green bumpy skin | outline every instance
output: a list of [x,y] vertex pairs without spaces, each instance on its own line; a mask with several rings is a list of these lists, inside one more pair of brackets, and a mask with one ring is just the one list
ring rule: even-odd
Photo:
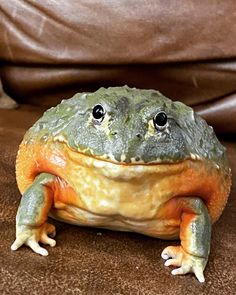
[[[139,162],[151,163],[149,162],[173,163],[182,161],[194,155],[198,155],[198,157],[212,161],[223,168],[228,166],[227,159],[225,155],[225,149],[219,142],[212,128],[189,107],[180,102],[174,102],[167,98],[157,91],[151,90],[141,90],[125,86],[121,87],[101,88],[94,93],[85,93],[77,94],[69,100],[63,100],[59,105],[48,110],[44,114],[27,133],[26,140],[33,141],[46,141],[51,137],[60,139],[64,138],[69,147],[77,151],[81,151],[85,154],[92,155],[100,157],[103,156],[121,163]],[[165,111],[168,117],[168,126],[161,132],[156,132],[153,137],[149,132],[148,122],[151,122],[153,118],[158,111]],[[98,104],[102,104],[106,111],[106,126],[94,124],[92,116],[92,108]]]
[[[74,223],[77,218],[79,225],[91,225],[114,229],[135,231],[157,237],[162,237],[164,229],[175,229],[175,233],[165,237],[170,239],[179,234],[181,245],[176,247],[166,247],[161,254],[166,266],[179,266],[171,274],[182,274],[193,272],[200,282],[204,282],[203,272],[207,263],[210,250],[211,226],[211,219],[204,199],[197,195],[184,195],[170,196],[164,192],[156,201],[152,194],[154,187],[158,187],[155,193],[166,189],[165,179],[178,179],[166,170],[161,170],[160,166],[166,166],[169,170],[172,164],[180,164],[182,170],[186,169],[186,181],[190,181],[193,174],[200,169],[207,171],[204,175],[211,174],[208,184],[214,183],[214,179],[223,179],[229,177],[230,171],[224,148],[217,139],[212,128],[189,107],[179,102],[174,102],[167,98],[157,91],[151,90],[141,90],[125,86],[121,87],[101,88],[93,93],[80,93],[68,100],[63,100],[59,105],[48,110],[27,132],[22,143],[25,149],[39,145],[46,146],[56,153],[57,148],[66,145],[78,162],[69,167],[77,171],[69,171],[64,180],[56,174],[41,170],[24,193],[18,211],[16,221],[16,239],[11,248],[15,250],[25,244],[39,254],[46,256],[49,252],[38,244],[47,244],[53,247],[56,243],[49,235],[55,235],[55,227],[47,223],[47,217],[50,213],[54,218],[68,222]],[[88,204],[83,208],[78,206],[87,202],[86,198],[72,206],[69,200],[71,196],[60,198],[64,193],[63,189],[68,186],[77,194],[77,198],[82,198],[82,191],[79,186],[84,186],[76,180],[80,177],[78,166],[80,155],[87,156],[91,165],[85,175],[91,179],[90,172],[93,177],[97,175],[97,182],[109,184],[107,189],[113,198],[106,198],[97,190],[91,202],[92,208],[89,213]],[[145,206],[149,201],[150,212],[156,206],[156,213],[150,217],[148,213],[139,205],[133,203],[132,195],[125,199],[127,192],[125,185],[133,190],[134,195],[140,191],[140,178],[145,184],[143,190],[144,200],[140,194],[136,201]],[[165,112],[167,116],[167,122],[163,128],[155,128],[153,119],[158,112]],[[95,105],[101,105],[106,113],[101,123],[93,117],[93,110]],[[183,181],[168,184],[178,189],[181,185],[185,188],[185,179],[182,175]],[[59,215],[53,215],[56,210],[55,193],[60,202]],[[103,215],[101,211],[105,203],[111,209]],[[198,190],[201,186],[201,177],[197,176]],[[64,215],[60,215],[63,209],[60,205],[65,205]],[[96,202],[100,197],[102,205]],[[115,200],[117,200],[117,208],[114,209]],[[153,186],[154,174],[157,178]],[[112,188],[117,191],[112,195]],[[90,223],[83,223],[86,218]],[[143,179],[144,172],[147,179]],[[136,216],[137,211],[141,217]]]

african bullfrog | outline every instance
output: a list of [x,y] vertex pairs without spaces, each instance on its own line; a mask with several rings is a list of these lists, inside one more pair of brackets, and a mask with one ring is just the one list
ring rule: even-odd
[[166,247],[161,254],[166,266],[177,266],[172,271],[173,275],[183,274],[193,272],[201,283],[204,279],[203,272],[207,262],[210,249],[211,227],[221,214],[228,198],[231,184],[231,173],[226,156],[225,149],[219,142],[212,128],[189,107],[180,102],[174,102],[155,90],[142,90],[125,86],[119,87],[101,88],[93,93],[80,93],[50,109],[28,130],[19,148],[16,164],[16,176],[19,189],[23,196],[16,216],[16,239],[11,248],[15,250],[25,244],[37,253],[46,256],[49,252],[38,243],[55,246],[55,227],[47,222],[47,216],[73,224],[125,231],[131,231],[163,239],[173,239],[180,238],[181,245]]

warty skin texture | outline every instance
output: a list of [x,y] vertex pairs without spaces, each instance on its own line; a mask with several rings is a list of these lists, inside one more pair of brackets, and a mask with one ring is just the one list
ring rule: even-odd
[[[60,220],[79,225],[89,225],[117,230],[134,231],[151,236],[168,239],[180,237],[181,247],[166,247],[161,256],[167,260],[165,265],[179,266],[172,274],[183,274],[193,271],[200,282],[204,281],[203,271],[207,263],[210,247],[211,224],[218,219],[226,203],[230,188],[231,178],[224,147],[218,141],[212,129],[188,107],[178,102],[173,102],[156,91],[133,89],[126,87],[102,88],[91,94],[84,93],[76,96],[47,111],[26,134],[20,146],[17,159],[16,172],[19,189],[23,195],[17,216],[17,237],[12,247],[14,251],[24,243],[38,253],[46,256],[48,252],[37,243],[46,241],[53,247],[56,243],[46,235],[54,230],[46,222],[49,215]],[[158,112],[166,112],[167,120],[165,126],[155,128],[153,119]],[[99,104],[105,109],[105,115],[101,122],[93,118],[93,108]],[[24,215],[29,216],[27,220],[21,221]]]
[[[228,168],[224,147],[220,144],[215,135],[212,127],[208,126],[205,121],[195,114],[191,108],[179,102],[174,102],[164,96],[157,91],[151,90],[142,90],[130,88],[126,86],[122,87],[101,88],[94,93],[88,93],[76,94],[73,98],[64,101],[54,108],[49,109],[35,124],[28,132],[25,138],[26,141],[42,141],[47,142],[51,137],[55,141],[65,142],[71,148],[86,154],[107,159],[111,161],[122,163],[129,163],[133,161],[149,163],[154,162],[176,163],[192,156],[210,160],[221,166]],[[165,111],[168,117],[166,129],[158,131],[152,125],[153,118],[158,111]],[[101,124],[97,123],[92,116],[92,108],[98,104],[102,104],[106,112],[105,118]]]

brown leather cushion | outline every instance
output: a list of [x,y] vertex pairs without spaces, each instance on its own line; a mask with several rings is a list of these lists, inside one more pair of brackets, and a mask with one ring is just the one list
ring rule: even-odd
[[205,271],[206,284],[199,284],[192,274],[176,278],[170,274],[170,268],[164,267],[160,254],[164,246],[177,244],[177,241],[164,241],[132,233],[113,232],[106,230],[78,227],[53,221],[57,228],[57,244],[55,248],[49,248],[49,257],[42,257],[34,253],[25,246],[15,252],[11,252],[10,246],[15,236],[15,217],[18,205],[21,197],[16,185],[14,168],[17,149],[25,131],[42,114],[42,108],[24,106],[17,110],[0,110],[0,229],[1,233],[0,254],[0,294],[129,294],[164,294],[168,295],[211,294],[223,294],[234,295],[236,286],[236,219],[236,201],[235,197],[236,189],[236,142],[225,141],[224,143],[227,147],[234,178],[234,185],[228,203],[220,220],[213,226],[212,247],[208,265]]
[[114,1],[94,0],[88,1],[84,0],[76,1],[16,1],[2,0],[1,5],[1,12],[3,40],[0,44],[0,54],[4,61],[27,64],[44,64],[72,66],[79,65],[150,64],[173,62],[179,62],[223,59],[236,57],[236,49],[235,45],[236,29],[235,0],[230,0],[219,2],[185,0],[180,3],[176,2],[151,0],[147,1]]
[[60,100],[82,90],[95,90],[101,86],[124,85],[158,89],[171,98],[181,100],[197,109],[218,132],[236,133],[236,27],[235,0],[217,2],[185,0],[180,3],[167,1],[102,1],[98,0],[86,1],[13,1],[3,0],[0,4],[0,60],[3,64],[0,74],[6,91],[14,98],[23,103],[54,105]]

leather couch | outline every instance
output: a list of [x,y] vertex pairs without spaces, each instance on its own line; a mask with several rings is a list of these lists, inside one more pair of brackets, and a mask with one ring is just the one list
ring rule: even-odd
[[[236,163],[236,19],[234,0],[220,1],[134,1],[61,1],[26,1],[2,0],[0,4],[0,58],[1,66],[0,75],[4,90],[0,90],[0,129],[0,290],[1,294],[115,294],[236,294],[236,219],[235,183]],[[205,271],[206,283],[202,285],[191,275],[176,277],[171,276],[169,268],[164,267],[160,254],[162,249],[171,242],[154,239],[136,234],[77,227],[53,221],[57,228],[57,246],[51,250],[48,257],[40,257],[25,247],[13,253],[9,250],[15,235],[15,215],[21,197],[15,182],[14,164],[18,146],[25,132],[41,115],[46,108],[56,104],[63,98],[67,98],[80,91],[92,91],[102,86],[125,85],[143,88],[152,88],[157,89],[167,96],[175,100],[180,100],[191,106],[211,124],[227,149],[233,175],[232,191],[226,208],[221,218],[213,227],[212,248],[208,265]],[[9,97],[18,102],[19,108],[8,110],[17,106]]]

